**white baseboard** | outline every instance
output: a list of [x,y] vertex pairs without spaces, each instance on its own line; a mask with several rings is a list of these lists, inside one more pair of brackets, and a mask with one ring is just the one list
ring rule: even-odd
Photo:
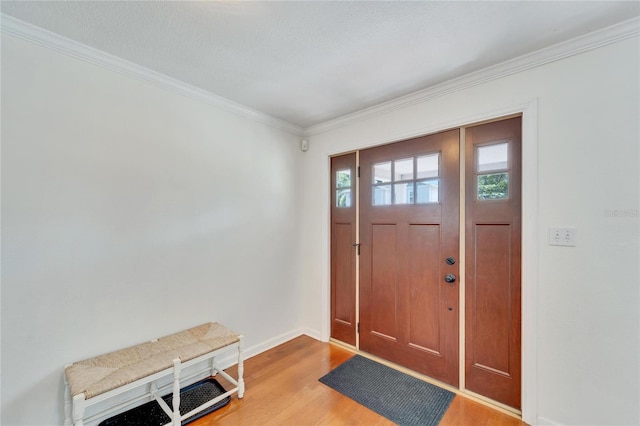
[[[305,334],[301,328],[289,331],[247,348],[243,348],[243,359],[246,360],[250,358],[275,347],[288,341]],[[218,359],[218,364],[223,370],[233,365],[237,362],[237,357],[233,355]]]
[[[326,342],[322,337],[320,332],[316,330],[307,328],[299,328],[279,335],[260,343],[244,349],[243,352],[243,359],[246,360],[261,353],[302,335],[306,335],[318,341]],[[233,365],[237,362],[237,358],[232,355],[221,358],[218,359],[218,364],[221,368],[225,369]]]
[[538,417],[537,420],[537,426],[561,426],[561,424],[559,423],[557,423],[549,419],[542,417]]
[[258,344],[244,349],[244,358],[247,359],[266,351],[286,342],[302,335],[304,331],[300,328],[289,331],[269,339],[263,342]]
[[326,340],[323,340],[320,332],[316,330],[307,328],[302,328],[302,333],[314,339],[319,341],[326,342]]

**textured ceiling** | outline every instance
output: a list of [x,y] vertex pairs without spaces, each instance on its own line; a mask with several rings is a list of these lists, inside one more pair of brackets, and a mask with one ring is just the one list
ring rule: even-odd
[[301,2],[187,1],[1,1],[0,8],[3,13],[135,63],[254,109],[303,127],[323,122],[451,79],[486,67],[638,16],[640,5],[637,1],[499,1],[433,1],[341,2],[311,1]]

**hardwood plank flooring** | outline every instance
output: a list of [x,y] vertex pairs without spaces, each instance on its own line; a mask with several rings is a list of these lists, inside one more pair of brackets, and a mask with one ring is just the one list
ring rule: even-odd
[[[245,361],[245,377],[246,391],[244,398],[239,400],[235,394],[228,405],[192,423],[192,426],[232,425],[394,425],[390,421],[319,382],[318,379],[351,357],[353,353],[338,345],[320,342],[307,336],[301,336]],[[440,426],[469,425],[521,426],[526,424],[517,419],[457,394],[441,422]],[[229,386],[222,377],[217,377],[224,387]],[[235,376],[236,371],[233,367],[228,370]]]

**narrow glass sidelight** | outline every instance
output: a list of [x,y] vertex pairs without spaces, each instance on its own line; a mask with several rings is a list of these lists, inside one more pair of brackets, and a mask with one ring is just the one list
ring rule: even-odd
[[509,142],[502,142],[479,146],[476,149],[476,177],[477,175],[476,187],[477,201],[509,199]]
[[343,170],[338,170],[336,173],[336,207],[343,208],[348,208],[352,206],[352,178],[350,169],[345,169]]

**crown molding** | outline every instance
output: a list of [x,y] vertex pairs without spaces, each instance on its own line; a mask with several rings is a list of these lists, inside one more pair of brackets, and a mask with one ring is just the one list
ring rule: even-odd
[[339,128],[358,121],[369,119],[398,110],[458,91],[560,60],[627,39],[638,36],[640,32],[640,16],[618,24],[565,41],[465,75],[377,105],[305,128],[304,133],[305,137],[311,136]]
[[342,127],[357,121],[368,119],[417,104],[458,91],[537,67],[640,35],[640,18],[636,18],[548,47],[406,95],[338,118],[304,128],[245,106],[191,85],[49,31],[1,13],[1,32],[33,43],[118,73],[139,79],[166,90],[201,101],[226,111],[246,117],[297,136],[310,136]]
[[242,105],[222,97],[131,62],[75,41],[5,14],[0,14],[1,20],[1,32],[92,64],[116,72],[145,81],[155,86],[208,104],[238,115],[243,116],[283,131],[299,136],[303,135],[303,128],[299,126]]

